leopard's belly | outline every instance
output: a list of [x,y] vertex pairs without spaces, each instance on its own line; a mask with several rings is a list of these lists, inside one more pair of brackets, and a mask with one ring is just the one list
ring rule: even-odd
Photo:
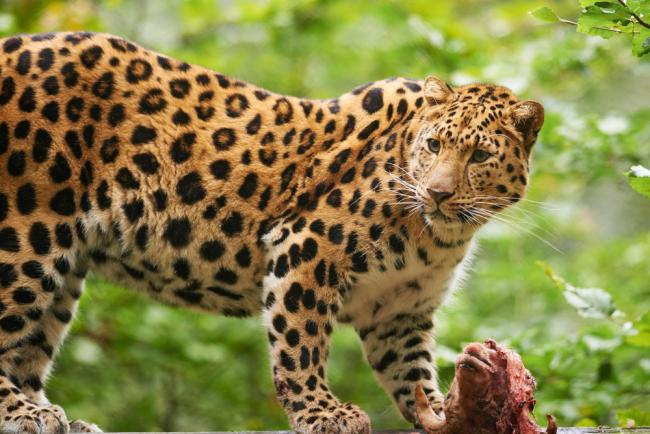
[[[194,309],[231,316],[246,316],[258,313],[261,309],[262,280],[264,273],[264,253],[256,244],[255,237],[246,233],[234,239],[225,240],[214,237],[213,223],[196,219],[191,226],[191,240],[184,249],[173,248],[165,238],[165,228],[157,225],[156,221],[144,222],[148,229],[146,243],[141,228],[120,225],[119,221],[112,221],[91,212],[83,222],[87,246],[79,255],[78,263],[107,280],[125,287],[143,292],[156,299],[171,305],[180,305]],[[174,236],[183,236],[180,231]],[[141,248],[145,242],[147,249]]]

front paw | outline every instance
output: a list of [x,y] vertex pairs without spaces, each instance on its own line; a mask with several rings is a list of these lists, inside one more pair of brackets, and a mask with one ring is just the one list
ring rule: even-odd
[[444,405],[445,397],[442,393],[435,389],[433,392],[427,394],[431,407],[437,415],[442,415],[444,411]]
[[370,434],[371,425],[370,420],[365,412],[355,405],[348,403],[322,410],[320,409],[312,409],[316,411],[305,411],[293,418],[292,426],[295,431],[300,434]]
[[64,412],[61,407],[54,405],[39,406],[30,401],[15,398],[4,402],[0,408],[0,432],[4,433],[29,434],[65,434],[68,429],[68,423]]
[[90,433],[103,432],[97,425],[80,420],[76,420],[69,423],[69,434],[78,433]]

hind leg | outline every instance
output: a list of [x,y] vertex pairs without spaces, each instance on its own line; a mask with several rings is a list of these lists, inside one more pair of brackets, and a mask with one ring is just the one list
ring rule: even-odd
[[[44,385],[52,365],[52,361],[64,339],[77,308],[78,300],[82,293],[84,284],[83,277],[85,270],[79,270],[75,273],[67,271],[67,266],[60,271],[65,271],[65,277],[61,286],[55,292],[53,304],[44,314],[39,328],[31,335],[37,337],[20,348],[18,354],[14,359],[12,374],[20,384],[24,394],[40,405],[46,406],[51,405],[45,396]],[[70,425],[70,432],[102,432],[96,425],[80,421],[72,421]]]
[[20,386],[24,394],[34,401],[40,404],[49,404],[44,392],[44,383],[52,364],[52,360],[55,355],[67,332],[68,326],[74,314],[83,281],[78,278],[66,278],[63,285],[55,291],[52,305],[45,311],[39,324],[31,334],[29,339],[18,349],[18,353],[14,359],[11,373]]
[[67,224],[63,223],[51,227],[39,221],[28,221],[24,219],[10,222],[14,225],[1,228],[0,235],[0,432],[55,433],[66,433],[69,424],[61,407],[50,405],[43,392],[43,383],[53,356],[64,334],[66,326],[55,322],[56,315],[62,317],[63,309],[62,304],[69,303],[65,285],[69,258],[74,257],[75,252],[72,248],[72,232]]
[[[24,392],[22,381],[16,374],[16,364],[24,360],[23,350],[31,346],[36,346],[52,355],[52,348],[47,348],[47,344],[40,329],[44,315],[54,302],[54,296],[57,286],[53,278],[47,274],[40,278],[34,278],[24,273],[26,268],[30,272],[30,265],[21,267],[19,273],[13,264],[6,262],[0,262],[0,293],[3,313],[0,317],[0,397],[0,432],[55,433],[67,431],[67,421],[63,412],[60,408],[40,403],[32,399]],[[25,384],[30,384],[25,391],[37,388],[34,378],[26,378]],[[33,364],[42,363],[42,360],[36,360]],[[37,290],[36,285],[41,285]]]

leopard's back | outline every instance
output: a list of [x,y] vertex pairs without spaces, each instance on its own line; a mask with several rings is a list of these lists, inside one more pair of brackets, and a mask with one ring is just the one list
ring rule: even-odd
[[[0,165],[3,181],[0,191],[0,216],[21,241],[15,254],[28,256],[41,250],[47,262],[67,263],[64,267],[81,276],[90,268],[113,280],[144,291],[167,302],[235,315],[244,315],[259,310],[265,252],[260,238],[268,226],[292,203],[317,138],[308,118],[316,116],[318,102],[281,96],[200,67],[170,59],[114,36],[89,33],[62,33],[1,39]],[[37,224],[38,242],[28,236]],[[65,240],[59,243],[58,234],[65,232]]]

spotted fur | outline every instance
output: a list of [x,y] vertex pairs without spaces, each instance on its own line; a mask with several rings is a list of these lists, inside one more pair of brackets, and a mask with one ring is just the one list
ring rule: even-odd
[[171,59],[114,36],[84,32],[16,36],[0,40],[0,430],[15,432],[64,432],[69,429],[92,431],[97,427],[78,421],[69,426],[62,410],[47,401],[42,386],[71,320],[89,270],[167,303],[232,316],[261,315],[268,332],[275,387],[293,428],[302,433],[368,433],[370,420],[358,407],[338,401],[325,380],[329,336],[337,322],[350,322],[359,333],[372,368],[407,420],[414,421],[414,386],[420,382],[437,410],[441,409],[434,364],[432,315],[461,276],[476,229],[494,213],[522,197],[526,189],[531,148],[544,117],[540,104],[518,100],[508,89],[488,84],[453,88],[433,77],[420,81],[397,78],[367,84],[332,100],[311,100],[279,95],[200,67]]

